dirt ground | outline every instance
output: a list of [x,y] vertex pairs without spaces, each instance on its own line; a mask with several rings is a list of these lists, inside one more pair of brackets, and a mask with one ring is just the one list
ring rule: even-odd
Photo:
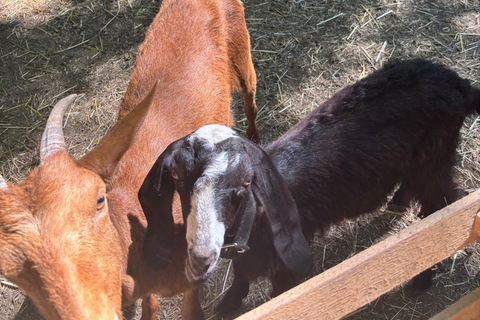
[[[257,102],[260,109],[258,120],[263,141],[273,140],[338,90],[380,67],[388,60],[421,57],[445,64],[476,85],[480,76],[480,2],[469,0],[458,1],[444,0],[421,1],[377,0],[245,0],[246,21],[251,37],[253,59],[258,79]],[[38,143],[49,112],[56,101],[70,93],[79,93],[80,97],[66,117],[65,132],[69,152],[77,158],[92,148],[113,124],[133,66],[138,47],[160,4],[157,0],[0,0],[0,172],[8,181],[19,182],[38,162]],[[476,243],[458,252],[452,257],[442,262],[432,288],[418,298],[408,296],[402,286],[346,317],[350,319],[428,319],[480,285],[480,244]],[[312,276],[322,272],[414,222],[418,208],[414,206],[403,215],[385,213],[383,209],[354,221],[348,221],[330,231],[327,237],[314,240],[315,269]],[[469,118],[463,128],[457,167],[458,183],[467,194],[476,190],[480,182],[480,138],[478,118]],[[28,320],[41,319],[34,306],[20,289],[0,277],[0,320],[23,319]],[[223,261],[216,274],[203,288],[202,303],[208,317],[214,317],[213,308],[230,281],[228,263]],[[270,299],[268,281],[261,279],[252,286],[242,309],[232,317],[237,316]],[[181,297],[171,300],[161,300],[162,308],[156,319],[180,319]],[[246,122],[241,112],[243,101],[237,98],[234,103],[237,129],[243,133]],[[139,303],[134,307],[125,309],[124,319],[138,319]]]

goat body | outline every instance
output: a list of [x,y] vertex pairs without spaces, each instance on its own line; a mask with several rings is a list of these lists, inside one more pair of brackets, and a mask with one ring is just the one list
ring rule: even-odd
[[[204,272],[210,272],[219,256],[221,246],[214,242],[205,243],[206,234],[212,227],[205,227],[206,208],[216,208],[218,224],[223,224],[225,242],[232,238],[229,230],[233,230],[243,202],[257,201],[256,219],[248,243],[250,250],[233,261],[235,278],[232,286],[218,307],[218,312],[228,312],[240,306],[249,289],[249,282],[260,276],[269,276],[272,281],[274,296],[294,286],[311,266],[304,239],[298,235],[299,225],[301,219],[301,230],[306,239],[311,239],[316,230],[326,230],[331,224],[369,212],[381,206],[396,185],[401,184],[391,203],[397,205],[408,205],[411,199],[418,199],[422,206],[420,214],[425,217],[457,199],[457,192],[452,178],[460,129],[466,116],[480,110],[480,91],[471,87],[468,81],[462,79],[454,72],[440,65],[418,59],[409,61],[392,63],[340,91],[271,144],[261,148],[235,135],[230,129],[217,126],[208,126],[174,143],[166,149],[148,175],[140,191],[148,189],[148,183],[158,178],[157,166],[168,166],[183,183],[175,185],[179,191],[188,179],[196,180],[185,185],[192,186],[191,194],[209,193],[201,190],[211,188],[215,196],[202,198],[202,202],[211,201],[212,205],[194,205],[194,197],[187,223],[187,239],[189,254],[187,264],[191,279],[204,279]],[[199,160],[194,170],[186,166],[180,155],[184,158],[186,146],[195,149],[194,155],[209,154]],[[207,171],[222,167],[222,163],[229,163],[211,185],[196,183],[203,180]],[[282,199],[287,192],[292,196],[296,205]],[[211,143],[212,136],[222,134],[225,138]],[[170,158],[176,159],[172,164],[164,161]],[[210,255],[210,259],[202,259],[206,254]],[[283,212],[275,216],[274,211]]]
[[[46,319],[121,319],[121,305],[129,305],[139,298],[143,299],[142,319],[155,319],[159,306],[154,293],[166,297],[185,292],[182,319],[204,318],[197,296],[197,285],[188,282],[184,273],[186,254],[185,230],[179,204],[173,212],[172,250],[169,254],[169,264],[161,270],[154,270],[147,265],[151,257],[141,254],[148,222],[137,199],[137,192],[153,162],[169,143],[204,125],[217,123],[229,126],[233,123],[230,108],[232,91],[240,89],[245,101],[245,110],[249,121],[248,136],[254,140],[258,138],[254,121],[257,110],[254,99],[256,79],[250,55],[249,35],[245,25],[243,8],[239,0],[164,0],[159,12],[148,31],[141,47],[127,91],[119,112],[119,121],[91,152],[75,162],[65,150],[61,125],[63,112],[57,112],[58,103],[48,121],[57,123],[54,131],[49,123],[46,130],[62,138],[53,143],[55,148],[46,147],[42,153],[40,166],[32,171],[27,179],[17,186],[0,180],[0,272],[25,290]],[[71,105],[75,97],[60,101]],[[52,141],[52,135],[47,135],[46,141]]]
[[468,81],[460,78],[454,72],[439,65],[420,60],[388,64],[381,70],[343,89],[274,142],[264,148],[287,184],[295,200],[302,219],[302,227],[306,236],[311,239],[315,230],[325,228],[346,218],[353,218],[380,207],[397,183],[401,183],[401,190],[394,202],[407,206],[412,198],[419,200],[422,206],[420,216],[427,216],[455,200],[457,196],[452,177],[460,129],[466,116],[480,109],[480,95],[478,90],[471,87]]

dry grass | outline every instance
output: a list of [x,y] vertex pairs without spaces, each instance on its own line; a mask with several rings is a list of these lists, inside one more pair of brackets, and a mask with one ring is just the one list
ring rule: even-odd
[[[273,140],[338,90],[379,68],[388,60],[421,57],[445,64],[476,85],[480,77],[479,49],[480,39],[480,5],[478,1],[406,1],[384,0],[371,1],[311,0],[245,0],[246,18],[251,37],[253,58],[258,78],[257,103],[260,109],[258,120],[263,141]],[[0,0],[0,151],[0,173],[11,181],[19,181],[38,163],[37,144],[50,108],[60,97],[72,92],[81,93],[80,97],[68,114],[65,127],[68,147],[74,157],[79,157],[92,148],[114,123],[118,106],[127,84],[138,45],[159,7],[158,1],[142,0]],[[480,245],[476,244],[468,247],[442,263],[433,288],[417,299],[409,297],[400,287],[353,314],[347,319],[427,319],[479,285]],[[386,212],[385,208],[355,221],[347,221],[331,230],[326,237],[314,239],[312,245],[316,263],[314,274],[318,274],[414,222],[418,208],[414,207],[404,214]],[[480,186],[479,152],[480,148],[479,117],[472,117],[465,122],[459,147],[458,182],[464,192],[476,190]],[[0,283],[0,319],[40,319],[22,293],[4,282]],[[228,262],[222,262],[213,278],[204,286],[202,303],[209,317],[213,317],[213,307],[231,283]],[[268,281],[260,279],[253,286],[238,315],[270,299]],[[157,318],[162,319],[180,318],[181,298],[161,301],[162,309]],[[247,121],[241,113],[243,101],[236,99],[234,105],[237,115],[237,129],[243,133]],[[137,318],[138,306],[125,311],[126,318]]]

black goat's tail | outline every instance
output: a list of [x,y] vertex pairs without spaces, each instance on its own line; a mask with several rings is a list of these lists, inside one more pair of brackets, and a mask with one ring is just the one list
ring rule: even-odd
[[480,89],[478,88],[472,88],[474,96],[473,95],[472,103],[469,110],[467,110],[469,114],[472,114],[476,112],[478,114],[480,114]]

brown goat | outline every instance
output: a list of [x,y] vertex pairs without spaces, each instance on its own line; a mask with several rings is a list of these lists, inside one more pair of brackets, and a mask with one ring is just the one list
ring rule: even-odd
[[75,99],[75,95],[62,99],[53,109],[44,132],[40,149],[40,165],[23,181],[17,185],[8,183],[0,176],[0,273],[23,288],[46,319],[122,319],[121,307],[142,298],[142,319],[155,319],[159,307],[154,292],[166,298],[184,292],[183,319],[203,318],[196,287],[185,278],[186,243],[184,226],[179,203],[173,210],[174,227],[173,242],[169,264],[162,270],[155,270],[147,266],[142,250],[147,222],[137,198],[137,193],[147,173],[160,153],[173,141],[205,125],[216,123],[230,126],[232,122],[230,107],[232,91],[240,89],[245,101],[245,110],[249,123],[247,134],[250,139],[258,140],[258,132],[254,123],[257,110],[254,102],[256,79],[250,55],[249,35],[245,25],[243,8],[239,0],[164,0],[160,10],[146,34],[123,102],[119,112],[119,120],[94,149],[79,160],[74,160],[66,151],[61,124],[64,112]]

